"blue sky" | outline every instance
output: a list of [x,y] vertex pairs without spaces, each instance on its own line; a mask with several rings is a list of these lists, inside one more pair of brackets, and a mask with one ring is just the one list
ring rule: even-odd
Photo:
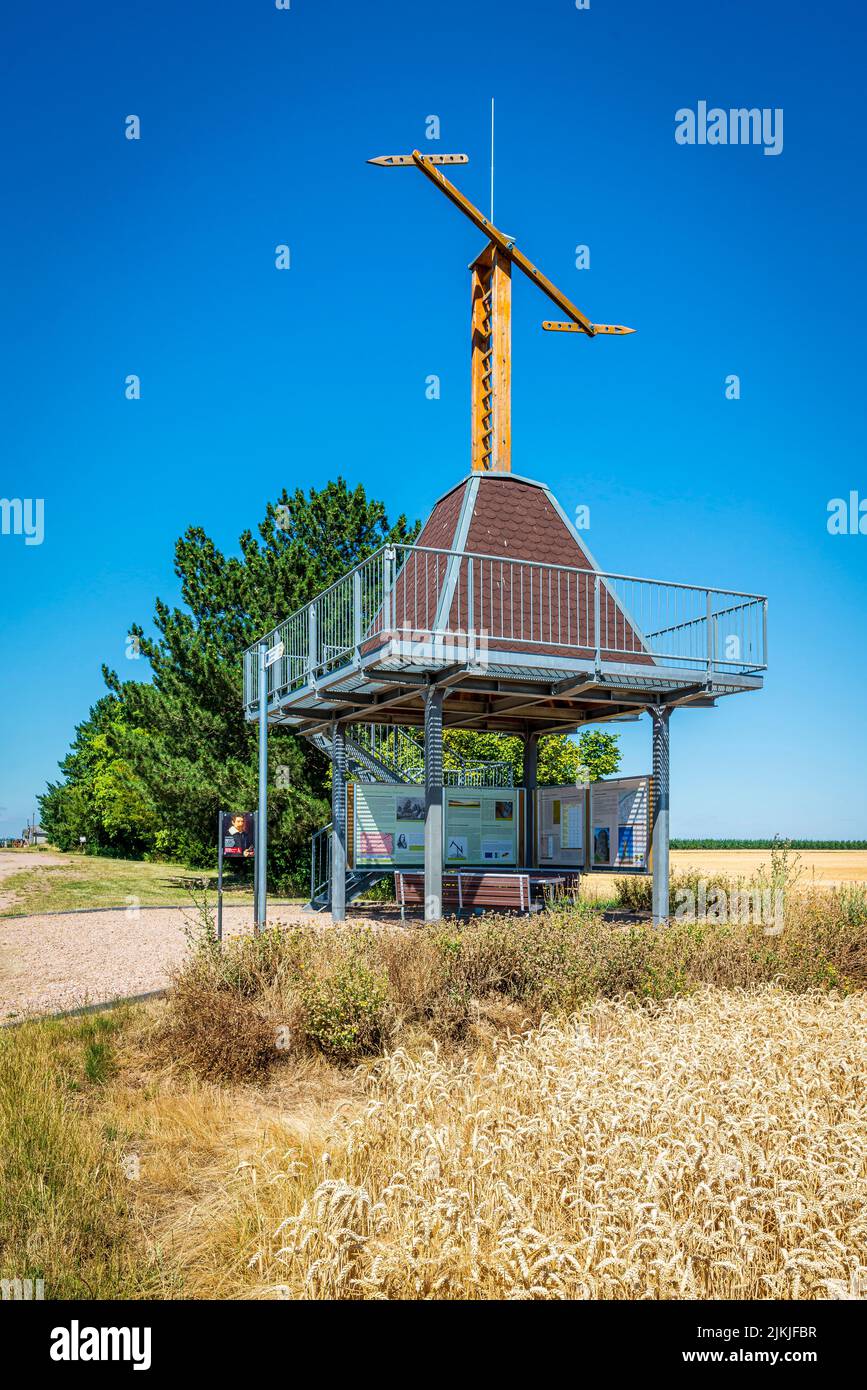
[[[37,547],[0,534],[0,667],[5,710],[0,733],[0,833],[17,833],[101,687],[101,661],[129,675],[124,642],[131,621],[148,623],[155,597],[176,598],[172,545],[189,523],[202,524],[226,550],[283,486],[320,486],[338,473],[417,517],[469,467],[468,269],[481,239],[416,172],[370,169],[368,156],[412,149],[467,152],[472,162],[455,179],[477,203],[488,202],[489,98],[497,101],[496,221],[593,319],[635,325],[633,338],[591,341],[540,332],[549,305],[523,280],[514,289],[513,468],[550,484],[567,510],[590,505],[589,543],[603,569],[769,594],[771,667],[765,691],[673,716],[672,833],[866,837],[867,535],[828,535],[828,500],[867,490],[865,461],[863,11],[853,3],[809,6],[736,0],[724,6],[564,0],[490,5],[444,0],[434,6],[294,0],[287,12],[266,1],[132,5],[46,3],[6,13],[0,108],[4,151],[2,496],[45,499],[45,540]],[[784,110],[784,150],[675,143],[675,111],[699,103]],[[648,770],[651,732],[646,720],[623,729],[624,772]],[[277,244],[291,246],[291,271],[274,269]],[[127,374],[141,376],[141,400],[124,399]],[[590,246],[591,269],[575,269],[575,245]],[[141,140],[124,138],[127,115],[141,117]],[[441,399],[426,400],[425,378],[440,375]],[[725,399],[725,378],[740,376],[741,399]],[[430,114],[440,118],[440,142],[424,140]]]

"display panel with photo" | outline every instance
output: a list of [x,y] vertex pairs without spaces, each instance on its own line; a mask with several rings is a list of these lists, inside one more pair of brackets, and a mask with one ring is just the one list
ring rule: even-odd
[[593,860],[595,864],[610,864],[610,831],[608,826],[596,826],[593,833]]
[[618,861],[622,864],[631,864],[635,858],[634,827],[630,825],[620,825],[618,832]]
[[223,812],[221,829],[222,841],[222,850],[224,858],[245,859],[253,858],[255,853],[255,813],[235,813]]
[[[401,868],[423,864],[426,806],[424,788],[411,785],[385,784],[379,785],[356,782],[349,800],[352,823],[353,867],[382,866],[389,862]],[[455,865],[514,864],[518,862],[517,842],[521,818],[521,792],[510,788],[458,788],[445,788],[443,802],[443,863]]]

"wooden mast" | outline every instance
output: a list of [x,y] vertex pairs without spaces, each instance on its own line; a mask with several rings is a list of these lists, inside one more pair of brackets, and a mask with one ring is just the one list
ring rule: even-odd
[[494,243],[490,243],[471,266],[472,283],[471,334],[471,433],[472,467],[474,471],[511,471],[511,265],[509,259]]
[[473,471],[511,472],[511,265],[516,265],[568,318],[568,322],[545,321],[542,326],[549,331],[573,331],[592,337],[599,334],[622,335],[635,331],[624,326],[593,324],[516,246],[514,240],[502,232],[449,181],[436,166],[468,163],[466,154],[424,155],[414,149],[410,155],[376,157],[367,162],[385,167],[417,167],[488,239],[488,244],[471,265],[471,454]]

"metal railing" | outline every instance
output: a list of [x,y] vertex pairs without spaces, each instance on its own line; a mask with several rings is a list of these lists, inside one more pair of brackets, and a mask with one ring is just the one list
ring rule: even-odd
[[[376,723],[346,725],[346,750],[348,775],[361,775],[362,780],[405,782],[420,784],[424,781],[424,741],[404,726]],[[457,766],[444,768],[443,785],[487,787],[512,787],[514,779],[513,764],[507,760],[468,759],[450,749],[446,755],[454,760]],[[321,751],[330,757],[332,740],[327,732],[321,731],[312,735],[311,740]]]
[[[260,639],[271,648],[282,642],[282,654],[268,669],[268,698],[303,688],[381,648],[399,649],[401,657],[422,666],[463,659],[478,662],[480,651],[533,652],[584,659],[590,663],[621,662],[667,665],[710,675],[761,672],[767,663],[767,601],[764,596],[565,566],[417,546],[385,546]],[[244,703],[248,709],[258,704],[257,642],[244,653]]]
[[351,726],[350,737],[355,744],[366,751],[383,766],[389,769],[395,781],[422,782],[424,775],[424,755],[423,742],[418,740],[402,726],[390,726],[379,722],[366,725]]
[[[354,743],[368,749],[378,761],[394,770],[397,781],[422,783],[424,779],[424,740],[403,726],[382,724],[351,725],[351,738]],[[513,766],[506,760],[467,759],[450,748],[445,756],[455,760],[456,766],[444,768],[443,777],[444,785],[467,786],[498,786],[507,787],[513,785]]]
[[313,833],[311,844],[310,903],[314,905],[325,905],[325,900],[330,898],[331,872],[331,848],[333,824],[330,822]]

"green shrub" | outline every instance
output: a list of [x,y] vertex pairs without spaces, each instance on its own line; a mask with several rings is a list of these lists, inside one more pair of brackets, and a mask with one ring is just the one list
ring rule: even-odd
[[[669,883],[669,913],[673,918],[678,912],[683,913],[685,904],[690,900],[683,895],[691,893],[697,901],[702,885],[709,900],[717,889],[729,893],[734,889],[743,886],[743,881],[719,874],[705,874],[695,869],[671,873]],[[652,879],[647,876],[628,875],[615,880],[616,903],[619,909],[637,914],[650,913],[652,909]],[[769,881],[756,879],[756,887],[782,887],[791,886],[785,876],[785,867],[781,868],[774,860]]]
[[394,873],[385,875],[361,895],[358,901],[368,903],[393,903],[396,899],[394,879]]
[[388,995],[388,980],[386,976],[370,968],[361,958],[351,958],[336,962],[325,975],[312,975],[303,982],[300,993],[304,1014],[305,1035],[312,1044],[334,1060],[345,1062],[379,1050],[383,1036]]
[[832,895],[837,915],[842,922],[849,926],[855,927],[867,925],[867,884],[857,883],[843,885],[832,890]]
[[615,879],[615,889],[618,907],[625,911],[636,913],[650,912],[652,908],[652,881],[647,877],[630,875]]

